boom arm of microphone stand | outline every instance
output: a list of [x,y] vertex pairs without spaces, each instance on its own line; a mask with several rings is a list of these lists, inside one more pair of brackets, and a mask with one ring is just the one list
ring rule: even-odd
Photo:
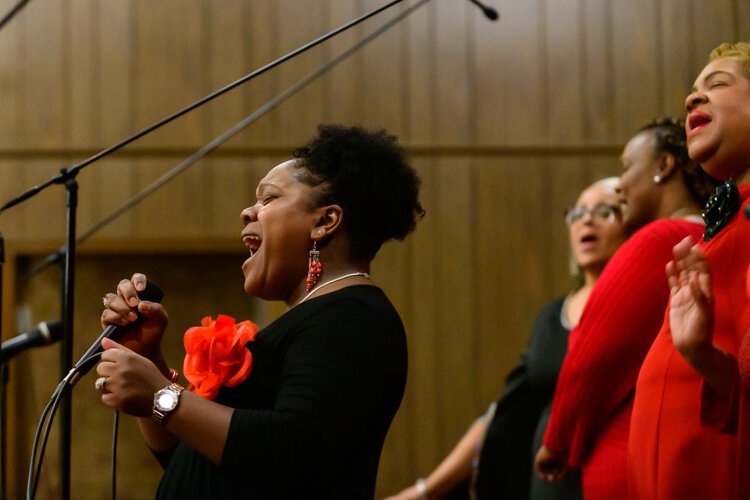
[[[329,71],[405,18],[430,0],[421,0],[393,18],[324,65],[286,89],[201,148],[192,155],[175,166],[118,208],[78,236],[77,241],[80,244],[123,214],[151,194],[155,192],[178,175],[196,163],[253,123]],[[61,262],[65,255],[65,247],[49,255],[37,264],[23,277],[23,281],[28,281],[51,265]]]
[[367,13],[303,45],[281,57],[207,95],[174,113],[81,162],[67,169],[63,169],[60,175],[41,185],[33,188],[0,208],[0,213],[5,210],[27,199],[32,197],[51,185],[57,183],[66,183],[69,178],[73,178],[83,168],[113,153],[197,108],[233,89],[257,77],[275,67],[380,13],[403,1],[404,0],[391,0],[390,2]]

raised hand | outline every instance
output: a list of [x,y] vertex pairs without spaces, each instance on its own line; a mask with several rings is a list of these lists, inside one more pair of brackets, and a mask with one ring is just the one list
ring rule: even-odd
[[673,248],[674,260],[667,264],[666,272],[670,289],[671,299],[669,309],[669,317],[673,342],[675,347],[690,364],[697,367],[708,352],[713,350],[713,338],[714,304],[710,270],[700,247],[688,236]]

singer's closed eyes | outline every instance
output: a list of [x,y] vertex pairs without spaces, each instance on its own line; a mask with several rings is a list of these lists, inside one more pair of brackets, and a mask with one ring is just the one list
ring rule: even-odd
[[147,278],[139,272],[117,284],[117,295],[108,299],[102,317],[102,326],[130,324],[131,307],[137,307],[144,321],[133,324],[120,343],[105,338],[102,362],[97,366],[103,403],[138,418],[143,437],[165,468],[156,498],[373,498],[379,459],[385,436],[404,393],[407,361],[405,332],[398,314],[370,274],[370,264],[384,241],[406,238],[424,212],[418,200],[420,181],[393,137],[385,133],[340,126],[320,126],[317,135],[291,159],[272,168],[258,185],[255,203],[241,211],[241,239],[250,253],[242,265],[246,293],[266,300],[283,300],[290,309],[273,323],[256,332],[254,325],[218,315],[184,334],[189,353],[183,367],[195,384],[184,390],[158,348],[169,320],[162,304],[138,300]]

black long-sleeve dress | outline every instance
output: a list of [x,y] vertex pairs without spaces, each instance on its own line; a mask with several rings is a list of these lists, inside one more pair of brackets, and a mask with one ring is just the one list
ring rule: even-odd
[[156,497],[162,499],[305,498],[348,499],[373,498],[378,464],[386,433],[403,397],[407,368],[407,354],[404,328],[398,314],[379,288],[359,284],[313,298],[293,308],[260,332],[248,346],[253,354],[253,368],[248,378],[236,388],[222,388],[217,402],[235,408],[221,464],[217,466],[186,444],[181,442],[168,460]]
[[537,479],[533,471],[534,456],[541,445],[549,416],[558,375],[566,353],[569,330],[562,322],[562,310],[565,299],[558,299],[542,309],[536,319],[530,340],[520,362],[508,375],[503,392],[497,402],[494,414],[487,427],[486,435],[481,449],[475,488],[478,499],[581,499],[580,473],[572,470],[564,481],[548,483]]

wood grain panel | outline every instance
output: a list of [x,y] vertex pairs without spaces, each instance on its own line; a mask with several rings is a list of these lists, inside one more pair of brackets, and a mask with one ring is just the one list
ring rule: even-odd
[[[315,2],[298,2],[294,0],[277,1],[278,16],[277,21],[280,35],[279,56],[287,53],[319,37],[328,31],[328,27],[323,25],[323,3]],[[303,143],[314,133],[322,115],[322,99],[323,95],[321,82],[317,81],[286,101],[285,105],[278,108],[274,113],[278,115],[278,125],[284,133],[283,139],[287,143]],[[276,69],[281,86],[278,90],[285,89],[319,67],[324,60],[322,48],[319,46],[298,56]]]
[[26,97],[24,109],[26,137],[18,142],[33,147],[58,146],[63,144],[64,128],[69,125],[65,111],[68,107],[65,92],[65,75],[67,60],[65,50],[65,34],[61,20],[65,14],[63,1],[50,4],[30,4],[22,14],[33,20],[25,25],[24,36],[25,58],[22,62],[26,65],[25,86]]
[[[364,95],[359,97],[364,113],[362,122],[368,124],[370,128],[384,128],[395,133],[403,129],[402,111],[403,107],[401,87],[403,83],[401,69],[401,59],[403,55],[400,49],[401,28],[397,27],[389,36],[380,37],[362,51],[364,62]],[[378,26],[384,19],[393,17],[397,11],[391,9],[375,20],[368,21],[368,26]],[[378,0],[364,0],[365,12],[369,12],[384,3]]]
[[690,81],[690,86],[707,62],[710,51],[722,42],[735,42],[735,21],[733,17],[732,0],[715,0],[710,2],[698,0],[694,0],[694,6],[696,27],[693,31],[696,60],[696,66]]
[[[158,2],[141,2],[137,4],[137,71],[139,75],[137,89],[139,99],[136,104],[136,125],[139,130],[144,128],[190,104],[209,92],[206,79],[208,64],[204,53],[206,29],[202,20],[203,1],[195,0],[166,0]],[[142,140],[141,145],[175,146],[200,143],[207,137],[203,125],[207,112],[205,108],[193,112]],[[166,29],[169,25],[178,29]]]
[[[663,101],[662,86],[659,79],[661,74],[658,70],[661,57],[656,21],[658,5],[649,0],[613,0],[613,19],[618,20],[613,26],[613,53],[615,85],[616,120],[617,140],[623,141],[644,122],[662,109]],[[652,85],[644,85],[643,81],[649,81]]]
[[[166,259],[192,251],[245,253],[238,245],[238,212],[253,201],[257,180],[311,136],[319,122],[357,123],[370,128],[383,127],[401,138],[423,178],[423,202],[428,213],[408,241],[385,246],[373,265],[373,278],[385,289],[401,314],[409,334],[410,368],[407,392],[383,452],[377,495],[391,493],[430,472],[470,423],[500,392],[506,373],[519,359],[538,308],[569,289],[567,232],[560,213],[592,180],[619,172],[618,154],[623,144],[642,123],[660,114],[681,114],[685,92],[706,61],[708,51],[720,42],[750,38],[750,8],[744,0],[601,0],[490,0],[502,16],[499,23],[488,22],[469,2],[434,0],[349,60],[243,132],[227,146],[241,148],[203,160],[79,248],[83,256],[101,258],[80,274],[81,296],[99,297],[113,270],[133,272],[132,266],[149,266],[149,272],[164,273],[169,287],[190,290],[190,275],[158,258],[129,255],[136,248],[160,252]],[[32,2],[0,34],[0,154],[0,196],[3,202],[54,175],[60,167],[82,159],[86,151],[98,151],[341,24],[386,2],[379,0],[312,2],[266,0],[98,2],[94,0],[65,0],[61,2]],[[415,2],[410,1],[258,78],[112,158],[89,167],[80,174],[79,233],[101,219],[200,146]],[[58,186],[0,216],[0,228],[14,252],[47,252],[64,243],[65,191]],[[226,286],[230,298],[202,297],[200,314],[230,304],[235,313],[268,322],[284,310],[283,305],[243,302],[235,256],[223,253],[201,262],[208,269],[219,265],[215,279]],[[16,275],[4,279],[6,323],[17,313],[14,304],[35,297],[33,319],[59,311],[57,274],[50,270],[37,284],[15,287]],[[37,414],[45,384],[27,360],[13,366],[12,380],[34,380],[36,393],[19,401],[11,418],[19,437],[12,444],[14,457],[25,458],[30,442],[25,423]],[[146,473],[144,491],[152,491],[155,479],[152,459],[127,451],[127,461]],[[76,319],[96,327],[98,302],[82,298]],[[110,439],[107,417],[79,416],[100,440]],[[106,481],[97,485],[79,473],[76,488],[106,493]],[[175,296],[174,310],[189,316],[191,307]],[[54,471],[43,486],[46,495],[55,494]],[[14,484],[22,485],[25,471],[13,469]],[[75,471],[88,470],[86,459],[76,458]],[[0,13],[16,1],[0,0]],[[122,446],[136,450],[136,440]],[[5,270],[15,273],[15,260]]]
[[661,66],[663,76],[661,80],[664,85],[663,92],[665,96],[664,109],[660,110],[660,114],[678,117],[685,116],[684,100],[690,87],[696,75],[692,74],[691,67],[692,56],[690,27],[694,18],[695,13],[690,2],[684,2],[677,0],[666,0],[660,4],[660,32],[661,42],[664,48]]
[[614,142],[616,135],[615,89],[616,89],[613,52],[614,48],[612,28],[613,24],[611,0],[596,2],[585,2],[580,14],[583,18],[581,24],[581,60],[582,68],[581,85],[585,92],[583,103],[583,140],[593,144],[605,144]]
[[545,2],[544,17],[545,35],[542,61],[545,63],[543,85],[544,85],[546,114],[545,139],[551,143],[574,143],[584,136],[583,123],[584,98],[587,88],[582,60],[585,55],[580,49],[585,31],[582,21],[582,4],[574,2],[558,2],[553,0]]
[[406,106],[404,110],[404,120],[403,129],[407,139],[412,144],[428,144],[433,142],[436,134],[436,128],[437,98],[434,85],[436,70],[436,31],[437,1],[433,0],[423,6],[405,21],[407,33],[406,37],[407,45],[405,52],[408,56],[404,59],[405,93]]
[[[17,16],[3,28],[3,35],[0,39],[0,68],[0,95],[8,97],[3,100],[3,111],[0,115],[0,146],[4,147],[20,145],[26,130],[25,97],[26,65],[18,62],[26,60],[25,41],[25,19],[21,16]],[[4,15],[16,3],[5,0],[0,3],[0,11]]]

